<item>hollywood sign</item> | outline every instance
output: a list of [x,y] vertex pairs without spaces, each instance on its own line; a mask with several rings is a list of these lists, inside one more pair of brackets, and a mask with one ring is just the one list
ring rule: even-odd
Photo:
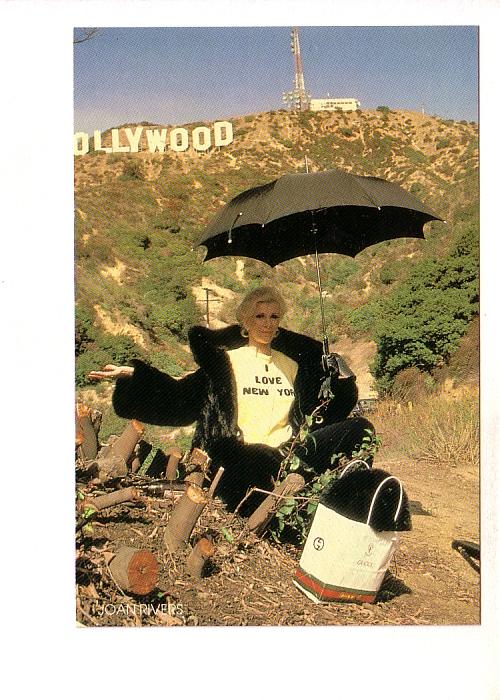
[[[172,128],[169,133],[166,128],[144,130],[144,126],[138,126],[134,128],[111,129],[111,146],[102,146],[101,130],[94,130],[93,135],[94,142],[92,150],[107,153],[136,153],[144,149],[140,148],[141,142],[152,153],[158,152],[163,153],[168,148],[176,152],[186,151],[191,144],[194,150],[201,152],[209,150],[212,146],[219,147],[229,145],[233,140],[233,131],[232,124],[226,120],[213,123],[212,129],[206,126],[195,127],[190,134],[187,129],[180,127]],[[76,132],[74,136],[74,156],[81,156],[87,154],[90,149],[90,142],[89,135],[84,132]]]

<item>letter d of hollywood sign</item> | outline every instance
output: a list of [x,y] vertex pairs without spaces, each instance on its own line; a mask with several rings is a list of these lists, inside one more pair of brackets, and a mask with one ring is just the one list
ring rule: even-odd
[[[94,151],[100,151],[106,153],[136,153],[140,150],[139,145],[144,127],[139,126],[134,129],[128,128],[111,130],[111,146],[102,146],[101,137],[101,131],[97,130],[93,131],[94,145]],[[189,147],[190,143],[189,133],[187,129],[177,126],[168,133],[166,128],[156,129],[146,129],[145,134],[149,152],[165,152],[166,147],[178,152],[186,151]],[[213,135],[210,127],[202,126],[193,129],[191,135],[191,143],[194,150],[199,151],[207,151],[213,146],[220,147],[230,144],[233,140],[233,131],[232,124],[226,120],[213,123]],[[84,132],[76,132],[74,136],[74,156],[86,155],[90,149],[89,135]],[[119,132],[123,131],[123,135]]]

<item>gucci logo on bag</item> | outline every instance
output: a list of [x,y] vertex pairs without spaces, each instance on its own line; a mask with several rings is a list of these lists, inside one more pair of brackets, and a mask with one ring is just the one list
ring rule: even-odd
[[365,556],[371,556],[372,552],[373,554],[374,547],[373,543],[370,543],[368,546],[367,550],[365,554]]
[[321,537],[316,537],[313,542],[313,544],[314,548],[318,551],[322,550],[324,546],[324,539]]

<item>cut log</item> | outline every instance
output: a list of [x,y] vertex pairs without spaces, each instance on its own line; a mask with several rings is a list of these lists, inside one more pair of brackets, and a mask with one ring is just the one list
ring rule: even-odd
[[127,546],[121,547],[109,564],[110,571],[116,583],[122,590],[133,593],[137,595],[145,595],[151,592],[157,584],[158,578],[158,563],[156,558],[153,553],[148,550],[140,550]]
[[205,473],[202,471],[193,471],[186,475],[184,481],[188,484],[193,484],[201,487],[205,480]]
[[204,570],[209,559],[215,552],[215,548],[212,542],[206,538],[203,538],[198,541],[188,557],[186,564],[188,572],[196,579],[202,579]]
[[97,456],[98,450],[98,442],[97,435],[91,417],[91,409],[85,405],[76,403],[75,422],[76,442],[79,442],[79,452],[83,460],[88,460],[93,459]]
[[186,462],[186,474],[185,481],[200,486],[202,486],[206,476],[207,471],[211,461],[207,453],[198,448],[193,448],[187,457]]
[[126,461],[127,463],[132,456],[136,445],[139,441],[144,432],[144,426],[139,421],[131,420],[128,424],[125,429],[112,446],[111,453],[115,456],[120,457]]
[[120,436],[106,449],[101,450],[98,458],[99,472],[99,478],[104,482],[111,479],[125,476],[128,472],[128,462],[133,455],[134,449],[144,431],[143,425],[136,420],[132,420],[128,424]]
[[165,529],[164,540],[166,546],[170,552],[175,552],[181,545],[188,540],[196,523],[208,501],[207,495],[200,487],[193,484],[189,484],[184,495],[179,500],[173,510],[170,518]]
[[85,499],[82,503],[84,507],[90,506],[98,510],[99,510],[126,502],[131,502],[140,500],[140,492],[134,487],[127,487],[129,488],[120,489],[103,495],[88,499]]
[[167,479],[171,480],[175,480],[177,473],[177,468],[180,460],[182,456],[182,451],[178,447],[174,446],[167,451],[166,454],[168,458],[165,475]]
[[298,492],[304,487],[305,483],[304,479],[300,474],[292,473],[287,476],[265,499],[250,516],[245,527],[259,535],[262,534],[272,518],[277,509],[283,504],[286,497],[291,496]]
[[194,468],[198,467],[205,471],[211,461],[207,453],[202,450],[198,448],[193,448],[189,454],[186,462],[188,466]]
[[111,455],[108,457],[101,457],[97,459],[98,471],[98,476],[101,482],[105,483],[107,481],[121,477],[126,476],[128,472],[127,462],[122,457]]

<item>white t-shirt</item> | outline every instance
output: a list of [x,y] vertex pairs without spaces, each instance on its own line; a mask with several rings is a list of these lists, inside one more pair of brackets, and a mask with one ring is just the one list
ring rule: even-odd
[[294,399],[293,385],[298,369],[297,363],[282,353],[274,350],[268,355],[261,353],[253,346],[245,346],[228,352],[236,381],[237,395],[237,423],[243,434],[244,443],[262,443],[275,448],[291,436],[292,430],[288,422],[289,412]]

